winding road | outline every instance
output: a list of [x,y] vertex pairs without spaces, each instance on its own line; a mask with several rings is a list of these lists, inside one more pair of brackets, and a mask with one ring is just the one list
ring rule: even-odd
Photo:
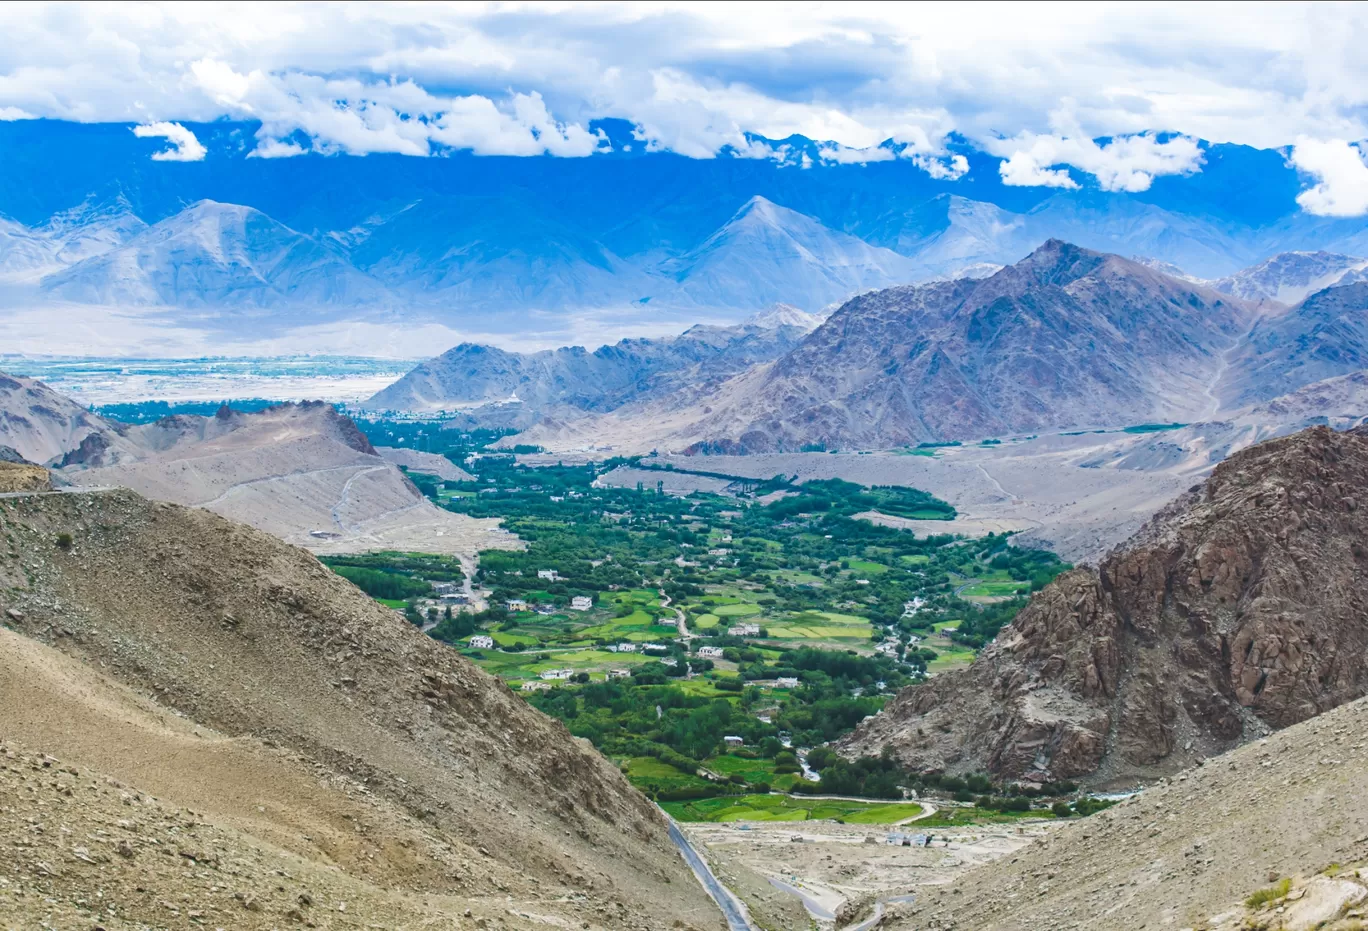
[[729,931],[760,931],[751,922],[748,910],[732,892],[717,879],[706,862],[679,828],[673,818],[666,814],[669,824],[668,831],[670,837],[711,898],[718,904],[728,925]]

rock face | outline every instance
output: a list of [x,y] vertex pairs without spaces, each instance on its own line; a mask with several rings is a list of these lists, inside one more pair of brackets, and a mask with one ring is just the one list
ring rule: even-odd
[[1368,429],[1339,433],[1320,426],[1241,451],[1217,467],[1209,480],[1170,505],[1097,568],[1068,572],[1038,594],[970,667],[907,689],[842,744],[848,755],[874,754],[889,744],[907,764],[923,770],[985,771],[1004,779],[1046,780],[1087,777],[1099,782],[1171,771],[1276,729],[1292,725],[1368,693],[1368,519],[1363,500],[1368,483]]

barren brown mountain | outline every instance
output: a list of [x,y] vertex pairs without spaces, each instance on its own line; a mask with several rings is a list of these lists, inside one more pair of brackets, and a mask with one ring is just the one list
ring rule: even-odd
[[9,928],[280,928],[296,923],[338,928],[718,928],[721,917],[672,846],[663,817],[611,764],[498,682],[322,567],[308,552],[204,510],[149,502],[129,491],[37,495],[0,499],[0,833],[0,925]]
[[1109,782],[1170,772],[1368,693],[1368,461],[1368,429],[1340,433],[1319,427],[1245,449],[1218,466],[1207,482],[1173,502],[1097,568],[1074,569],[1041,591],[970,667],[907,689],[842,744],[848,754],[878,753],[887,744],[911,767],[928,770],[985,771],[1002,778],[1043,781],[1076,777]]

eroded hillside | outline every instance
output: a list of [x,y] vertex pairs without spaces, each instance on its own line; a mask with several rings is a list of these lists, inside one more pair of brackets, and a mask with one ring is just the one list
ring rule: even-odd
[[[433,641],[292,546],[203,510],[148,502],[130,491],[0,499],[0,619],[11,629],[0,652],[0,686],[9,779],[27,820],[7,817],[0,829],[22,836],[21,846],[4,845],[6,891],[22,924],[58,914],[115,927],[195,927],[207,914],[234,927],[277,927],[299,913],[321,926],[423,927],[491,927],[714,928],[720,916],[669,843],[662,816],[603,758],[446,647]],[[61,761],[45,768],[38,753]]]
[[1368,483],[1368,430],[1337,433],[1322,426],[1245,449],[1215,468],[1210,479],[1173,503],[1095,568],[1074,569],[1041,591],[970,667],[904,690],[880,715],[864,723],[844,744],[849,754],[876,753],[890,745],[911,768],[986,771],[1003,778],[1045,781],[1085,776],[1102,782],[1169,772],[1368,694],[1368,548],[1368,513],[1361,502]]

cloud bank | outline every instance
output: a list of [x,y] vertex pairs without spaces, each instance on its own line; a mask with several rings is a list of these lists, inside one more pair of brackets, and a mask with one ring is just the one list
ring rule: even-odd
[[[951,132],[998,155],[1006,184],[1068,188],[1092,176],[1107,191],[1142,191],[1158,176],[1202,170],[1196,138],[1274,148],[1297,140],[1293,163],[1308,174],[1303,208],[1330,211],[1355,209],[1353,142],[1368,138],[1368,22],[1358,5],[1260,4],[1240,8],[1196,4],[980,5],[972,18],[953,5],[831,4],[543,4],[513,4],[52,5],[12,4],[0,7],[0,117],[132,122],[150,127],[229,117],[261,120],[257,158],[319,153],[427,155],[448,147],[486,154],[582,157],[604,150],[608,142],[589,128],[596,118],[620,118],[636,126],[636,146],[703,159],[730,152],[774,159],[777,147],[760,153],[753,138],[784,139],[796,133],[825,143],[818,161],[835,164],[905,158],[937,178],[960,178],[969,166],[947,148]],[[199,143],[161,132],[171,145],[160,160],[191,160]]]
[[171,144],[171,148],[153,153],[151,159],[158,161],[168,161],[191,162],[203,160],[207,153],[206,149],[189,129],[177,123],[162,121],[134,127],[133,133],[140,138],[164,138]]

